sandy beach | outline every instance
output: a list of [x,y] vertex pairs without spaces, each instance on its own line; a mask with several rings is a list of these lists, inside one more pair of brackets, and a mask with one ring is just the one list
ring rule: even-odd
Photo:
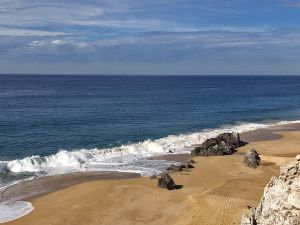
[[[182,189],[171,191],[157,188],[157,181],[144,177],[137,177],[125,179],[109,180],[101,180],[85,182],[41,196],[29,199],[35,208],[31,213],[24,217],[8,223],[8,225],[89,225],[105,225],[162,224],[193,225],[199,224],[203,225],[208,224],[239,224],[243,213],[248,212],[248,207],[257,205],[261,197],[264,188],[272,176],[279,175],[279,166],[287,162],[300,153],[300,137],[299,124],[292,129],[287,127],[273,128],[266,131],[260,130],[243,134],[242,138],[251,142],[238,150],[236,154],[230,156],[208,157],[195,157],[195,168],[171,174],[176,184],[184,185]],[[243,154],[252,148],[256,148],[262,159],[262,164],[256,169],[247,167],[243,162]]]

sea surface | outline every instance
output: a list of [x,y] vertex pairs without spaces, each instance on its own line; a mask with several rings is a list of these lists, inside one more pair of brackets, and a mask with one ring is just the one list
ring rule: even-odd
[[32,179],[36,177],[82,171],[118,171],[135,172],[145,175],[155,174],[166,168],[171,163],[160,160],[148,160],[149,156],[167,154],[170,150],[176,153],[185,153],[190,151],[192,145],[199,144],[209,137],[228,131],[242,132],[268,126],[274,124],[292,123],[300,120],[300,76],[294,76],[121,76],[23,75],[0,75],[0,188],[27,179]]

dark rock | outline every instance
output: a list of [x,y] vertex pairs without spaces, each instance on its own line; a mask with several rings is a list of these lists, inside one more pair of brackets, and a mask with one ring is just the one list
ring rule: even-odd
[[195,149],[191,151],[191,154],[197,156],[213,156],[226,155],[230,155],[234,153],[236,149],[237,148],[245,145],[247,143],[242,141],[241,142],[239,134],[235,133],[223,133],[216,137],[217,138],[212,138],[208,139],[199,146],[195,148]]
[[246,153],[244,157],[244,161],[249,167],[256,168],[260,165],[260,159],[259,155],[255,149],[253,148],[248,152]]
[[156,179],[158,178],[154,175],[149,178],[152,180]]
[[181,170],[185,168],[185,165],[172,165],[168,167],[167,170],[177,171],[178,172],[183,171]]
[[188,163],[186,165],[185,163],[185,168],[190,169],[190,168],[194,168],[194,166],[192,164]]
[[175,153],[171,150],[169,150],[168,153]]
[[170,190],[173,190],[177,188],[176,185],[171,177],[168,173],[163,173],[159,179],[158,177],[158,181],[157,185],[158,187]]
[[192,164],[196,163],[193,159],[190,159],[190,160],[186,162]]

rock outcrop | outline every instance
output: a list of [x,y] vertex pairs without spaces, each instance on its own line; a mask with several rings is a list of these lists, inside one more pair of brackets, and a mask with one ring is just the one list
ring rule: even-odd
[[189,163],[187,163],[184,165],[186,169],[190,169],[195,167],[191,164]]
[[300,155],[298,155],[295,160],[285,165],[281,166],[280,173],[279,177],[273,177],[269,183],[265,188],[263,196],[259,205],[257,208],[252,210],[252,216],[243,216],[241,225],[300,225]]
[[190,161],[187,161],[188,164],[193,164],[197,162],[192,159],[188,160]]
[[199,146],[195,148],[195,149],[191,151],[191,154],[195,156],[212,156],[229,155],[233,154],[237,148],[245,145],[246,143],[240,140],[240,137],[238,133],[223,133],[216,137],[217,138],[212,138],[208,139]]
[[187,164],[176,165],[172,165],[167,168],[167,170],[169,170],[179,172],[183,170],[184,169],[190,169],[195,167],[191,164],[189,163],[185,163]]
[[177,171],[178,172],[182,171],[185,167],[184,165],[172,165],[168,167],[167,170]]
[[157,179],[159,180],[158,181],[157,185],[158,187],[166,189],[171,190],[177,189],[177,187],[175,183],[171,177],[168,173],[162,173],[161,177]]
[[256,168],[260,165],[260,159],[259,155],[255,149],[253,147],[251,150],[247,152],[244,156],[244,161],[249,167]]

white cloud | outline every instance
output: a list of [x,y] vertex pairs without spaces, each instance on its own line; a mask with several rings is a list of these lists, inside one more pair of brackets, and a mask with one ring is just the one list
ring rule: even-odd
[[49,31],[38,30],[32,29],[15,28],[1,27],[0,25],[0,36],[58,36],[67,34],[65,32]]
[[59,46],[64,44],[65,42],[61,40],[55,40],[51,41],[51,44],[54,45]]
[[[251,51],[255,49],[267,49],[272,52],[272,48],[279,48],[286,49],[291,48],[296,49],[300,49],[300,30],[291,31],[266,29],[261,31],[233,31],[220,29],[222,30],[208,30],[193,32],[153,32],[136,35],[131,35],[96,38],[90,40],[86,40],[70,36],[60,36],[59,38],[50,36],[41,36],[39,37],[29,36],[26,41],[14,44],[16,40],[15,38],[11,39],[11,44],[7,39],[3,45],[10,46],[10,49],[18,49],[18,53],[31,54],[58,54],[62,53],[71,55],[76,53],[84,55],[93,54],[99,55],[103,54],[118,55],[119,51],[128,52],[137,51],[133,54],[137,59],[145,52],[154,52],[163,48],[165,53],[170,51],[179,53],[184,52],[183,56],[186,54],[196,55],[202,51],[221,51],[224,49],[232,51],[243,51],[240,49],[247,49]],[[1,37],[0,39],[0,50],[1,48]],[[163,54],[158,52],[155,54]]]

